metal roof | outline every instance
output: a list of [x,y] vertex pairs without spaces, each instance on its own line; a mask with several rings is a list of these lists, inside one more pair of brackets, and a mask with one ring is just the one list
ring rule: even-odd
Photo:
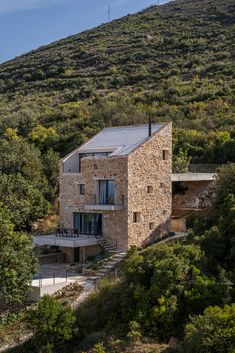
[[[100,151],[105,150],[113,153],[110,155],[127,155],[144,142],[149,139],[148,132],[148,124],[144,125],[134,126],[121,127],[107,128],[104,129],[89,141],[79,148],[79,152],[87,152],[98,151],[100,148]],[[162,123],[163,124],[152,124],[152,135],[166,124]]]

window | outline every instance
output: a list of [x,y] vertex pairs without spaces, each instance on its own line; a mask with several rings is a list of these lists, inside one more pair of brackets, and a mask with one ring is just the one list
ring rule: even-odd
[[74,213],[74,229],[79,230],[77,231],[81,234],[94,235],[102,235],[102,216],[101,214],[87,213]]
[[79,156],[79,174],[81,171],[81,160],[85,157],[96,157],[107,156],[111,154],[113,152],[95,152],[93,153],[80,153]]
[[163,153],[163,160],[168,160],[169,158],[169,150],[165,150],[164,148]]
[[140,222],[141,218],[141,213],[139,212],[133,212],[133,223],[136,223]]
[[160,188],[164,188],[164,183],[160,183]]
[[165,210],[163,210],[163,215],[166,215],[167,213],[167,211]]
[[122,195],[122,204],[124,207],[125,203],[125,195]]
[[80,195],[85,195],[85,185],[83,184],[79,184],[79,189]]
[[115,190],[115,181],[113,180],[100,180],[99,183],[99,204],[109,204],[113,205],[114,204]]
[[147,192],[149,193],[153,193],[153,186],[147,186]]
[[155,225],[154,222],[150,222],[149,225],[149,230],[154,230]]

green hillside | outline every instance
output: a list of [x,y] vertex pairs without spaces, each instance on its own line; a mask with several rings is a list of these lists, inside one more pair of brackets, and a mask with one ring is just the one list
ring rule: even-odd
[[175,171],[186,172],[189,163],[209,163],[222,164],[235,161],[235,144],[234,71],[235,5],[234,0],[179,0],[160,6],[154,6],[134,15],[129,16],[57,42],[0,65],[0,199],[7,208],[12,211],[16,228],[31,230],[35,222],[54,211],[51,207],[58,195],[58,172],[59,158],[68,153],[106,126],[145,123],[151,114],[153,121],[174,121],[174,154],[173,167]]
[[140,12],[56,42],[0,65],[0,132],[4,133],[6,128],[16,128],[20,136],[27,137],[38,124],[54,128],[58,137],[52,147],[63,155],[105,126],[145,122],[147,116],[150,112],[155,120],[172,120],[176,127],[195,129],[202,131],[228,129],[231,133],[229,139],[234,138],[235,113],[233,95],[234,85],[234,69],[235,5],[234,0],[179,0],[160,6],[154,6]]

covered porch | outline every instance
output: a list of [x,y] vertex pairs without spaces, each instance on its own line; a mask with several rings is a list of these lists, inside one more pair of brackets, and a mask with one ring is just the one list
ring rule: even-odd
[[69,263],[77,263],[84,264],[87,257],[95,255],[101,253],[102,249],[99,243],[104,238],[101,236],[88,235],[78,234],[74,234],[74,230],[66,230],[63,236],[59,233],[52,234],[48,235],[39,235],[34,237],[33,242],[33,247],[48,246],[57,247],[65,254],[66,262]]

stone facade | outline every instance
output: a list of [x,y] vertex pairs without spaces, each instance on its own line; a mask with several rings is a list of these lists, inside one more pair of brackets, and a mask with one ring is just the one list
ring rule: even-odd
[[[164,233],[169,227],[172,205],[172,185],[171,181],[172,165],[172,129],[171,124],[168,124],[132,153],[128,156],[128,246],[135,245],[140,246],[153,241]],[[133,224],[133,212],[140,212],[140,221]],[[166,151],[165,161],[163,158],[163,151]]]
[[[161,128],[142,144],[126,156],[90,157],[83,158],[81,161],[81,173],[63,173],[63,166],[61,163],[60,172],[60,205],[61,225],[65,228],[73,228],[73,213],[78,212],[99,213],[103,214],[103,235],[106,239],[108,243],[120,250],[126,251],[132,244],[140,247],[152,241],[157,237],[161,236],[169,227],[172,204],[171,176],[172,156],[172,129],[171,124],[164,124]],[[115,180],[115,196],[114,209],[103,209],[97,205],[98,189],[98,180]],[[85,195],[79,195],[80,184],[85,184]]]

